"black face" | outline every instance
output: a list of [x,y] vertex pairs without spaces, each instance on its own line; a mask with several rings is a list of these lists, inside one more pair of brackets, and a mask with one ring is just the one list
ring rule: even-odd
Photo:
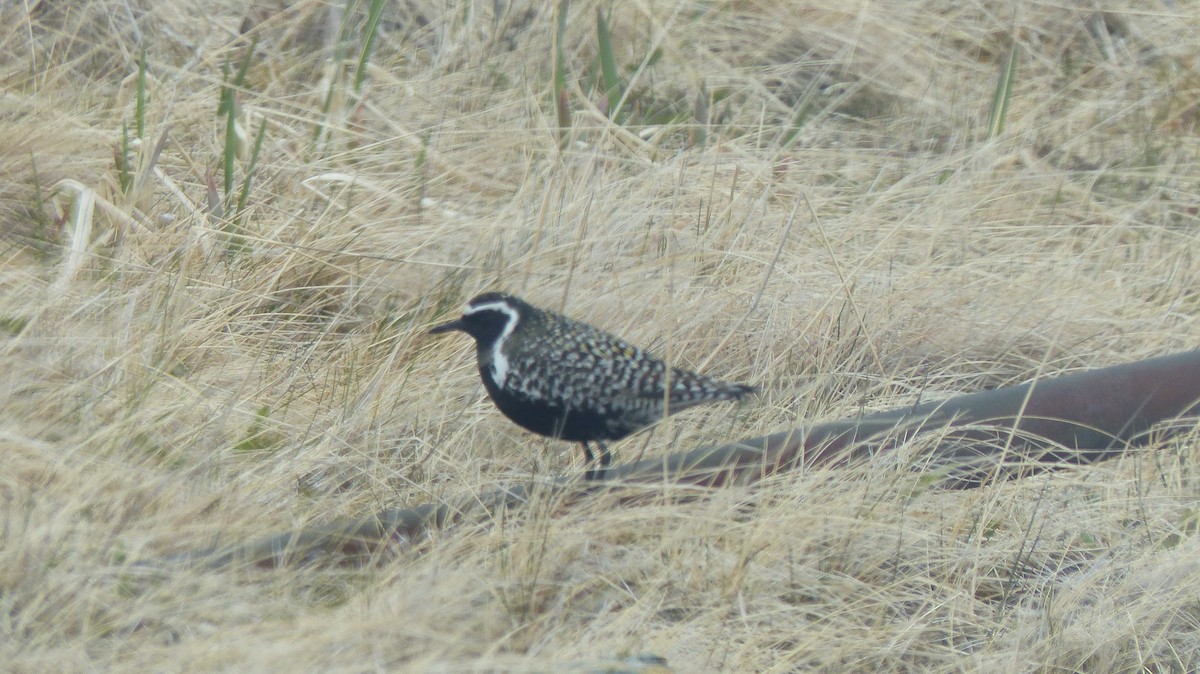
[[481,345],[491,344],[500,337],[509,326],[510,322],[515,321],[517,316],[517,310],[510,296],[499,293],[486,293],[473,299],[469,304],[461,318],[435,327],[429,331],[432,335],[456,330],[465,332],[470,335]]

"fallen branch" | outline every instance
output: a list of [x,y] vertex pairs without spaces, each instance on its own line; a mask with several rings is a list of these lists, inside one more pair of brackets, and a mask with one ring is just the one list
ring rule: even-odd
[[1109,459],[1152,440],[1152,426],[1166,434],[1193,426],[1195,419],[1171,427],[1167,422],[1200,415],[1200,351],[1193,351],[1122,365],[1070,374],[841,421],[823,423],[757,438],[611,467],[602,482],[561,479],[494,490],[483,494],[408,508],[385,510],[372,515],[283,533],[228,548],[192,551],[173,556],[168,561],[215,567],[233,564],[281,565],[344,558],[363,562],[389,544],[411,541],[474,513],[521,507],[535,490],[576,499],[625,485],[679,484],[713,488],[731,484],[750,484],[780,471],[843,466],[893,452],[919,434],[938,434],[912,465],[940,476],[940,483],[951,488],[972,488],[988,482],[1021,477],[1074,464],[1087,464]]

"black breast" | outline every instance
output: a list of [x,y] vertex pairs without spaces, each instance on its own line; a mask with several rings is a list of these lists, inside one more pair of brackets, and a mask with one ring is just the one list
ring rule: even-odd
[[511,420],[529,431],[545,436],[571,441],[618,440],[641,427],[626,428],[621,424],[614,424],[611,415],[599,410],[569,409],[560,402],[529,396],[516,392],[497,388],[487,373],[481,373],[486,389],[495,406]]

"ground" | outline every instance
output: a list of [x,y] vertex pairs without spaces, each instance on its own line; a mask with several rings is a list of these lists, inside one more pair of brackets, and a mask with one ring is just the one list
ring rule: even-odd
[[604,328],[681,366],[764,389],[752,403],[690,411],[613,446],[617,462],[1197,347],[1200,324],[1199,4],[1192,2],[1063,3],[1019,2],[403,3],[29,0],[0,7],[0,444],[5,460],[0,482],[0,659],[10,671],[592,672],[630,655],[658,656],[618,671],[716,672],[1182,672],[1200,669],[1200,583],[1195,430],[1115,461],[968,491],[921,489],[910,467],[885,464],[788,474],[680,499],[546,501],[394,543],[370,563],[200,568],[164,561],[181,552],[578,471],[578,447],[525,434],[486,401],[469,340],[426,334],[480,290],[503,289]]

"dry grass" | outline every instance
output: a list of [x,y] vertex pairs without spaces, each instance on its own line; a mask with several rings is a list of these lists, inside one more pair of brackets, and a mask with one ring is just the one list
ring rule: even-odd
[[[597,99],[595,2],[572,2],[565,43],[574,124],[560,152],[550,75],[555,18],[547,3],[388,3],[361,93],[349,83],[362,34],[351,32],[346,60],[337,61],[337,14],[321,2],[27,2],[0,7],[0,449],[0,659],[9,671],[560,671],[624,654],[657,653],[676,671],[1183,672],[1200,668],[1200,575],[1195,444],[1179,440],[1121,461],[971,492],[912,492],[912,477],[889,467],[789,476],[683,503],[539,505],[506,518],[457,526],[369,568],[139,572],[133,561],[575,468],[577,448],[525,435],[485,401],[465,339],[430,339],[424,331],[482,288],[505,288],[613,330],[677,362],[767,389],[755,405],[693,412],[615,447],[618,460],[1027,379],[1039,373],[1111,364],[1196,346],[1200,325],[1197,3],[1133,3],[1104,22],[1057,3],[906,3],[618,3],[609,18],[617,60],[630,86],[628,123],[608,123]],[[215,115],[225,65],[241,62],[257,40],[240,98],[247,147],[262,123],[267,132],[240,231],[207,212],[206,167],[220,169],[226,123]],[[132,152],[145,183],[124,193],[113,153],[135,121],[139,44],[148,54],[146,141]],[[1012,28],[1022,51],[1004,135],[985,142],[988,107]],[[100,204],[83,235],[63,180],[95,192]],[[702,148],[693,112],[701,90],[711,94]],[[165,132],[169,140],[150,170],[151,145]]]

